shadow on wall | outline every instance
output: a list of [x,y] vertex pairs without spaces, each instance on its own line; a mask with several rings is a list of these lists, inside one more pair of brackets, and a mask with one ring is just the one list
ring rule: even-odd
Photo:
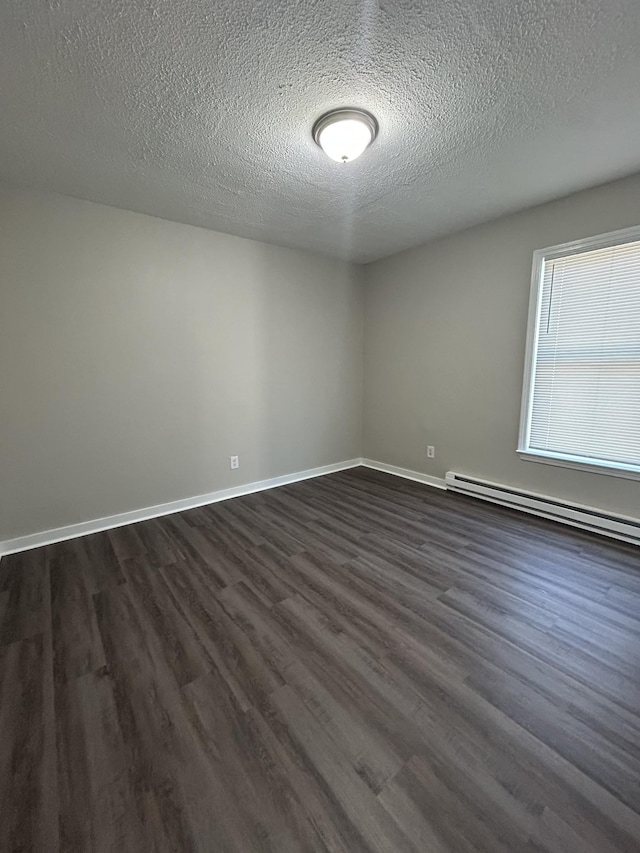
[[[257,302],[255,362],[259,372],[254,395],[260,410],[257,422],[260,431],[254,437],[261,469],[258,479],[333,463],[360,455],[362,372],[362,313],[359,271],[323,258],[313,258],[313,264],[301,253],[285,253],[274,247],[261,245],[260,282]],[[298,262],[297,274],[291,275],[292,254]]]

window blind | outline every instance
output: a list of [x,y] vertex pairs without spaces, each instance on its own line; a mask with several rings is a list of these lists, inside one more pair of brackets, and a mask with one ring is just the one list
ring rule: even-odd
[[602,463],[640,469],[640,240],[544,260],[537,321],[527,442],[529,449]]

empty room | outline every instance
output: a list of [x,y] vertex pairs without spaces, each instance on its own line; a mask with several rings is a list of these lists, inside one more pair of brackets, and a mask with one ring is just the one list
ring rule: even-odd
[[0,853],[640,853],[640,4],[631,0],[8,0],[0,5]]

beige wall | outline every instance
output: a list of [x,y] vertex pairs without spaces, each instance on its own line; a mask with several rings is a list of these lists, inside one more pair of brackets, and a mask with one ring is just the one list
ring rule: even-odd
[[[362,423],[362,272],[343,263],[63,197],[0,190],[0,540],[20,536],[360,456]],[[240,455],[240,470],[229,471],[229,455]]]
[[[365,353],[364,456],[439,477],[453,470],[640,517],[640,482],[520,460],[516,453],[520,409],[532,257],[534,249],[640,224],[640,175],[493,222],[368,266],[365,296]],[[425,457],[428,443],[436,446],[436,460]]]

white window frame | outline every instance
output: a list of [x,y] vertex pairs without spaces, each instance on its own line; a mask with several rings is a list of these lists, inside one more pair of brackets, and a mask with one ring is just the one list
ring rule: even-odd
[[533,253],[533,261],[526,344],[524,372],[519,434],[517,452],[520,457],[525,460],[619,477],[640,480],[640,465],[634,466],[613,462],[591,460],[587,462],[581,457],[529,448],[530,422],[532,408],[538,339],[538,332],[543,290],[544,268],[546,262],[565,256],[623,244],[640,240],[640,225],[629,228],[566,243],[538,250]]

